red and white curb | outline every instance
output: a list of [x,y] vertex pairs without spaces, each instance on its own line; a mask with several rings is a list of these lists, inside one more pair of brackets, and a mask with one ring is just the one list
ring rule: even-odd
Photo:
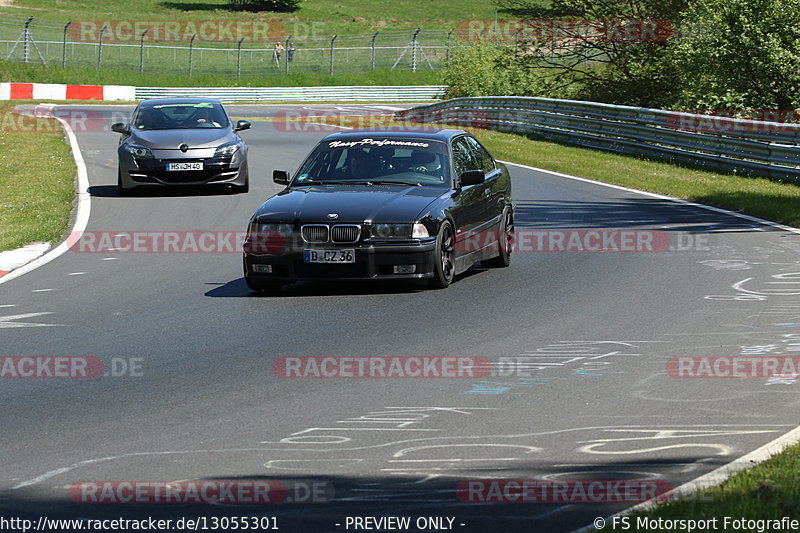
[[76,100],[118,100],[131,101],[135,100],[135,86],[102,85],[51,84],[35,83],[2,82],[0,86],[0,100],[35,99]]
[[4,276],[19,267],[37,258],[45,253],[51,247],[50,243],[33,243],[17,249],[8,251],[0,252],[0,277]]
[[[91,207],[91,200],[87,170],[75,133],[68,122],[58,117],[53,117],[61,123],[65,130],[77,169],[77,193],[74,224],[69,232],[84,232],[88,224]],[[68,251],[70,246],[66,239],[57,246],[51,249],[42,255],[43,249],[35,257],[28,257],[28,261],[0,275],[0,284],[7,282],[50,262]],[[29,247],[3,253],[10,253],[12,258],[21,257],[21,251]],[[4,269],[4,265],[0,263],[0,270]],[[38,243],[42,246],[46,243]],[[51,247],[48,242],[47,248]]]

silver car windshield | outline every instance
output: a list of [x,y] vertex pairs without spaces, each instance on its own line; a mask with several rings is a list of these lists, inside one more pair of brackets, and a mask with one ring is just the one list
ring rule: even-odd
[[150,107],[140,108],[133,118],[133,127],[137,130],[199,129],[220,129],[228,127],[229,123],[226,113],[220,104],[204,102],[188,103],[157,105]]
[[298,172],[294,181],[295,185],[322,182],[371,182],[427,185],[449,185],[449,171],[446,143],[424,139],[380,139],[376,138],[357,141],[338,141],[321,143],[304,163]]

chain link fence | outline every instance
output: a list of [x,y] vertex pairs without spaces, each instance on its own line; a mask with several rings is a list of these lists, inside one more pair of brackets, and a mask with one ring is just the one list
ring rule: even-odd
[[0,53],[5,60],[26,63],[101,69],[110,69],[191,76],[212,75],[241,78],[301,72],[319,73],[332,75],[344,72],[365,72],[382,69],[422,71],[439,69],[448,62],[455,36],[453,31],[429,30],[402,31],[390,30],[368,34],[312,36],[305,35],[297,39],[265,23],[220,21],[149,22],[128,20],[60,22],[33,18],[4,17],[0,18]]

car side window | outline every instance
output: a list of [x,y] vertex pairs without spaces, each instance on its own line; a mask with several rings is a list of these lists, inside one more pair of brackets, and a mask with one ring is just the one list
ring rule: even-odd
[[477,140],[471,137],[466,137],[466,138],[474,152],[477,163],[479,168],[488,174],[495,169],[495,164],[493,159],[483,147],[479,144]]
[[466,139],[466,137],[461,137],[454,140],[452,145],[454,168],[457,177],[459,176],[464,172],[468,170],[475,170],[480,168],[476,160],[475,162],[474,151]]

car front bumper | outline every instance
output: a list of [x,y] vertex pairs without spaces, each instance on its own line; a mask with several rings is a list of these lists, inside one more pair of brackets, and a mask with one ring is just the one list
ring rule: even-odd
[[[127,189],[143,186],[198,186],[212,184],[225,184],[239,186],[244,186],[247,181],[247,169],[246,160],[241,160],[237,157],[162,159],[154,158],[144,159],[136,158],[124,151],[120,151],[119,158],[120,182],[123,187]],[[167,163],[196,163],[203,162],[203,170],[185,171],[167,171]]]
[[[244,265],[245,276],[252,280],[275,281],[318,280],[415,279],[432,279],[435,259],[435,239],[425,239],[415,243],[381,243],[339,244],[294,246],[276,253],[261,253],[248,251],[250,243],[245,242]],[[353,249],[355,253],[355,263],[304,263],[304,249],[323,249],[328,250]],[[394,266],[414,265],[414,273],[394,274]],[[271,265],[272,273],[254,272],[254,265]]]

